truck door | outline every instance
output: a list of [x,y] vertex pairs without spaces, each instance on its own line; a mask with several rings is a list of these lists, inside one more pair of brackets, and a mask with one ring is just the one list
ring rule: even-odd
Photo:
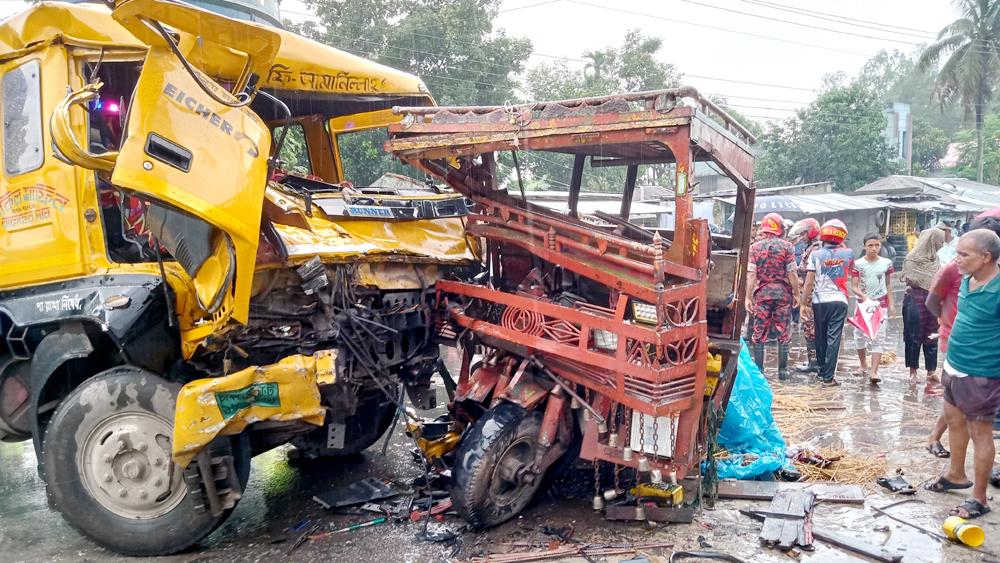
[[62,46],[51,46],[18,58],[0,62],[0,152],[3,162],[0,171],[0,289],[72,278],[85,274],[86,269],[81,250],[81,216],[74,169],[52,158],[48,148],[45,113],[65,94],[65,85],[68,81],[66,53]]
[[219,102],[197,83],[198,79],[218,97],[234,105],[238,101],[204,75],[196,78],[165,48],[151,47],[144,64],[129,112],[126,136],[111,177],[112,185],[151,196],[153,201],[147,215],[147,225],[193,279],[200,308],[207,314],[214,314],[224,302],[228,292],[234,294],[234,318],[245,320],[256,254],[270,143],[268,127],[248,108],[231,107]]
[[182,57],[177,39],[164,27],[188,33],[202,53],[199,60],[206,61],[205,53],[218,53],[216,61],[235,58],[245,61],[241,72],[231,81],[233,94],[268,69],[280,45],[280,37],[268,28],[238,22],[183,4],[158,0],[125,0],[114,9],[113,17],[150,46],[129,112],[126,136],[111,178],[114,185],[146,194],[166,205],[152,205],[147,221],[154,235],[166,246],[194,281],[198,304],[206,315],[214,315],[232,295],[232,318],[244,323],[247,319],[271,144],[269,129],[241,98],[236,97]]
[[[267,69],[279,46],[281,37],[269,29],[238,22],[183,4],[153,0],[125,0],[114,9],[113,17],[150,46],[128,108],[124,140],[119,152],[89,157],[60,125],[69,118],[64,106],[52,122],[55,142],[76,164],[105,171],[115,187],[134,193],[148,202],[146,225],[157,241],[183,268],[193,282],[200,318],[226,313],[242,323],[247,319],[271,142],[267,126],[248,106],[245,98],[236,96],[186,59],[179,44],[186,44],[190,53],[197,45],[199,60],[206,60],[206,53],[219,53],[215,60],[239,60],[244,68],[225,77],[233,92],[239,92],[255,74]],[[66,100],[87,101],[86,95],[72,94]]]

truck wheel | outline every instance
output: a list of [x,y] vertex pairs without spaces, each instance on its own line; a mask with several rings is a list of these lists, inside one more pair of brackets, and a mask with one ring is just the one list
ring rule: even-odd
[[360,453],[376,443],[385,434],[394,416],[396,407],[380,390],[360,397],[355,412],[348,417],[328,409],[326,421],[323,426],[293,439],[292,444],[310,456],[323,457],[348,456]]
[[[175,402],[179,386],[138,368],[117,366],[84,382],[60,403],[47,427],[43,444],[44,472],[50,501],[73,527],[106,548],[126,555],[143,556],[171,554],[190,547],[214,530],[232,511],[226,511],[214,518],[206,509],[199,510],[183,479],[183,471],[172,463],[170,455]],[[233,452],[241,482],[245,484],[248,469],[247,456],[242,452]],[[233,447],[239,449],[242,442],[232,441]]]
[[530,468],[540,446],[537,441],[541,429],[542,413],[538,411],[527,412],[513,403],[501,403],[478,420],[462,441],[456,454],[451,491],[451,498],[458,513],[477,529],[490,528],[515,517],[527,506],[542,485],[546,468],[536,472]]

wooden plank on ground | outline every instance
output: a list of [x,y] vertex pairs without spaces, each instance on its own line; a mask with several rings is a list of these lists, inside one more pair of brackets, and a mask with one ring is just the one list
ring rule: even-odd
[[782,482],[772,481],[747,481],[725,480],[718,483],[718,499],[767,500],[772,500],[778,490],[799,490],[813,492],[819,501],[833,503],[864,504],[864,489],[858,485],[846,485],[827,483]]
[[[820,528],[812,527],[811,533],[815,538],[858,554],[863,555],[884,563],[901,563],[902,555],[887,550],[879,546],[871,544],[855,538],[847,537],[841,534]],[[740,512],[759,521],[765,521],[769,514],[761,511],[741,510]]]
[[772,501],[760,533],[760,539],[765,545],[774,546],[786,551],[797,545],[807,549],[811,546],[811,537],[808,529],[811,519],[811,513],[816,500],[815,493],[786,489],[777,491]]

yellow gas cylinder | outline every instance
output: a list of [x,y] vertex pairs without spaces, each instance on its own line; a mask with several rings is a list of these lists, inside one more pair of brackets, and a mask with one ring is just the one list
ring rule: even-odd
[[712,354],[710,350],[707,355],[706,373],[707,371],[705,396],[710,396],[713,394],[718,382],[719,376],[722,370],[722,354]]

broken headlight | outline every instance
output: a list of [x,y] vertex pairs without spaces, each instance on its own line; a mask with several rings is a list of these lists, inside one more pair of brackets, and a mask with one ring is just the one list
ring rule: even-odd
[[594,346],[599,349],[607,351],[616,351],[618,347],[618,335],[609,331],[601,330],[594,330],[593,332]]
[[634,300],[631,302],[632,306],[632,311],[634,320],[646,324],[657,325],[657,317],[655,305],[639,301]]

